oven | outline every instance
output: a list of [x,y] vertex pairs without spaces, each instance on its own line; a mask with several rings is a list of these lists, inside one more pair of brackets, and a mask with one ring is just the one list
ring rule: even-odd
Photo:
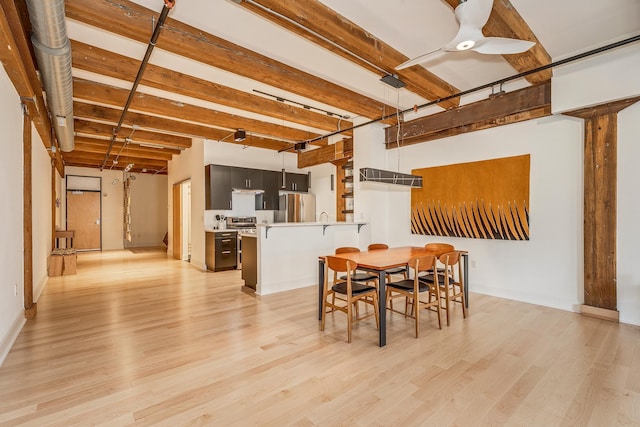
[[227,229],[233,230],[237,231],[237,268],[240,269],[242,268],[242,234],[256,234],[256,217],[227,217],[226,220]]

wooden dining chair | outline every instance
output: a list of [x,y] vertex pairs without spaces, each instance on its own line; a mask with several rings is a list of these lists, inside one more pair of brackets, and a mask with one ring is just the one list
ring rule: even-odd
[[[325,268],[322,307],[321,328],[323,332],[325,328],[325,320],[328,313],[339,311],[343,312],[347,314],[347,329],[348,333],[347,342],[351,343],[352,335],[352,323],[374,315],[376,320],[376,328],[379,329],[378,306],[378,292],[376,288],[362,283],[352,281],[351,279],[357,267],[357,263],[348,259],[331,256],[327,256],[325,260]],[[354,306],[360,301],[373,305],[373,312],[362,317],[354,316]],[[339,280],[338,275],[344,273],[345,280]],[[330,272],[332,272],[333,281],[329,282]],[[335,298],[338,293],[343,298]]]
[[[438,320],[438,326],[441,330],[441,311],[440,290],[438,284],[438,275],[433,276],[432,272],[437,258],[433,255],[427,255],[429,256],[415,257],[409,260],[408,267],[412,271],[413,279],[407,279],[395,282],[388,283],[386,289],[386,296],[389,303],[389,310],[394,311],[392,302],[394,298],[405,297],[405,316],[413,317],[415,321],[415,335],[417,339],[419,335],[420,313],[422,308],[437,312]],[[420,281],[420,277],[430,274],[434,277],[434,282]],[[408,310],[409,302],[411,302],[411,315],[408,314]]]
[[[359,272],[354,270],[354,272],[351,277],[352,281],[355,281],[369,283],[375,283],[377,288],[377,282],[378,276],[374,274],[366,272]],[[360,252],[360,249],[356,247],[340,247],[335,250],[335,254],[340,254],[349,253]],[[342,280],[346,280],[345,276],[339,278]]]
[[446,312],[447,327],[450,325],[450,313],[452,309],[452,303],[461,303],[464,319],[467,315],[467,310],[464,292],[464,277],[462,273],[461,251],[452,251],[443,254],[438,257],[439,262],[444,266],[444,272],[438,272],[437,276],[432,273],[426,276],[420,278],[420,280],[430,284],[437,283],[440,293],[441,301],[444,301],[444,307],[442,307]]
[[[398,267],[385,270],[386,278],[387,282],[391,282],[391,275],[396,274],[402,274],[404,279],[408,279],[408,273],[407,266],[401,266],[403,267]],[[376,243],[368,245],[368,251],[388,249],[390,247],[383,243]]]
[[[438,257],[443,254],[449,252],[456,250],[453,245],[445,243],[433,242],[435,243],[428,243],[424,246],[427,250],[431,251]],[[438,266],[437,268],[439,272],[443,272],[445,268]],[[451,272],[448,273],[451,274]]]

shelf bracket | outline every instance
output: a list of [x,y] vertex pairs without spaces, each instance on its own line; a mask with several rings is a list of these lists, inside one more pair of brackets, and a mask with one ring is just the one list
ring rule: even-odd
[[271,226],[267,225],[265,227],[265,239],[269,238],[268,237],[268,232],[270,228],[272,228]]
[[323,225],[323,236],[325,235],[325,231],[328,226],[329,228],[329,225]]
[[360,233],[360,231],[361,227],[365,225],[366,224],[358,224],[358,233]]

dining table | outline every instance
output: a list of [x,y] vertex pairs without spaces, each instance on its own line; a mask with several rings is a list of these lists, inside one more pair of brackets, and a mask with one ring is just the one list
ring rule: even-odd
[[[385,249],[378,249],[367,251],[343,253],[344,254],[330,254],[330,256],[345,258],[353,261],[357,263],[357,269],[374,273],[378,275],[379,308],[379,346],[382,347],[386,345],[386,270],[393,268],[406,266],[410,259],[415,257],[431,255],[439,256],[445,253],[434,251],[423,247],[405,246]],[[325,267],[325,256],[319,256],[319,263],[318,286],[319,292],[318,301],[319,303],[318,318],[320,321],[322,316],[324,279]],[[463,280],[465,299],[468,308],[468,251],[456,250],[462,254]]]

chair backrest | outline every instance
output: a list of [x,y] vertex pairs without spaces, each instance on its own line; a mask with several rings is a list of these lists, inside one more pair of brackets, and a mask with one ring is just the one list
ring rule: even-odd
[[357,263],[353,261],[346,258],[330,256],[326,256],[326,261],[327,267],[331,270],[335,272],[342,273],[353,271],[357,268]]
[[415,257],[410,259],[408,264],[414,271],[417,276],[420,272],[432,272],[436,259],[436,255],[427,255],[425,256]]
[[425,245],[425,249],[432,251],[438,254],[441,254],[454,251],[455,250],[453,245],[444,243],[429,243]]
[[452,251],[443,254],[438,257],[438,259],[441,263],[445,265],[445,270],[449,272],[449,274],[444,275],[447,276],[451,275],[453,279],[455,275],[454,273],[456,269],[452,268],[457,265],[457,274],[458,280],[462,281],[462,269],[460,260],[461,256],[460,251]]
[[368,250],[372,250],[387,249],[389,248],[388,245],[381,243],[376,243],[368,245]]
[[340,247],[335,250],[335,254],[350,253],[356,252],[360,252],[360,249],[355,247]]

